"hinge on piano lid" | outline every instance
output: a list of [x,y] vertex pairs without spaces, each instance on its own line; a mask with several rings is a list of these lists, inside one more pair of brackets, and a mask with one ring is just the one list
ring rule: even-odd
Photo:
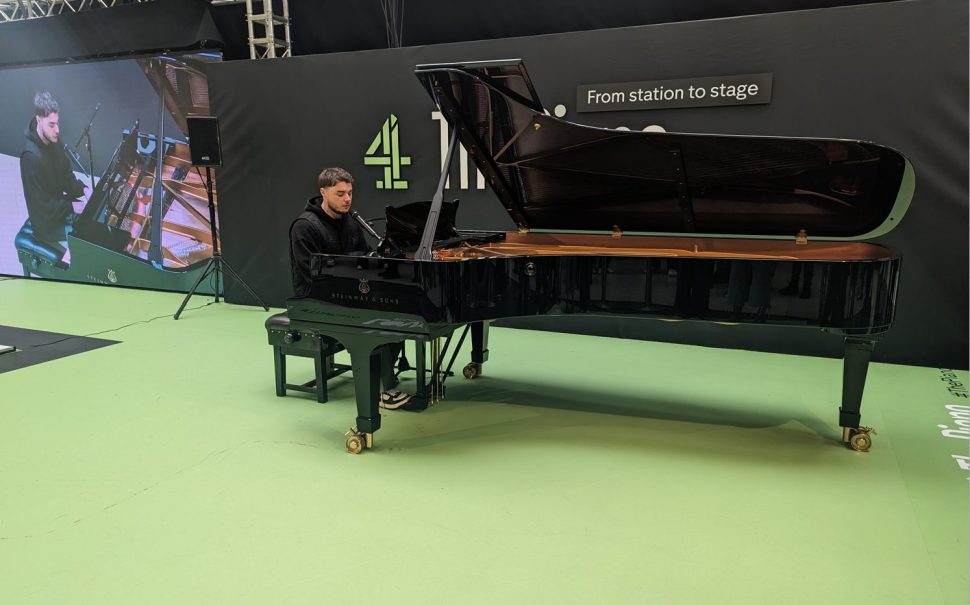
[[798,233],[795,238],[796,245],[806,245],[808,242],[808,238],[807,233],[805,229],[800,229]]
[[622,230],[618,225],[614,225],[613,228],[612,233],[612,237],[616,238],[620,238],[623,234]]

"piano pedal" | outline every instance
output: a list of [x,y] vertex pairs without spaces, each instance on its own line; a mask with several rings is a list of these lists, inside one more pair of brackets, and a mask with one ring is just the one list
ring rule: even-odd
[[440,376],[435,379],[428,385],[429,389],[428,406],[433,406],[439,401],[444,399],[446,392],[444,383]]

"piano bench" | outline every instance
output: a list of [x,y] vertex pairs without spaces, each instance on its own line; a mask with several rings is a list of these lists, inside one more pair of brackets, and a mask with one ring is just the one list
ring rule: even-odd
[[61,261],[66,249],[58,244],[47,243],[36,238],[29,218],[15,236],[15,247],[26,278],[33,274],[48,278],[54,269],[65,269],[69,266]]
[[[288,390],[315,394],[318,402],[323,403],[328,401],[327,381],[350,370],[350,365],[333,363],[333,355],[344,348],[339,342],[315,330],[292,329],[287,313],[279,313],[268,318],[265,323],[269,344],[273,346],[276,395],[283,398]],[[303,384],[289,384],[286,379],[286,356],[308,357],[314,359],[315,379]]]

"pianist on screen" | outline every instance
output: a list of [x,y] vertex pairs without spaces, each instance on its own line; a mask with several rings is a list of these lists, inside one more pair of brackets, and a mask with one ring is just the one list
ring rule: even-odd
[[88,195],[89,189],[74,175],[66,146],[60,142],[60,112],[58,103],[49,92],[37,92],[34,97],[34,113],[24,132],[24,148],[20,157],[20,168],[26,206],[35,239],[51,245],[66,244],[67,234],[75,216],[73,202]]

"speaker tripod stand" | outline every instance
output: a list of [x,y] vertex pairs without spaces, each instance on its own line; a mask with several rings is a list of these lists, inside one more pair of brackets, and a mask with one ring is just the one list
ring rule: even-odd
[[255,301],[266,311],[270,309],[245,282],[231,266],[223,260],[219,247],[215,209],[213,198],[211,174],[211,168],[206,165],[204,182],[207,195],[213,251],[212,256],[183,300],[173,319],[178,320],[188,302],[204,279],[211,274],[215,277],[214,289],[215,303],[220,302],[220,275],[227,274],[243,287]]

